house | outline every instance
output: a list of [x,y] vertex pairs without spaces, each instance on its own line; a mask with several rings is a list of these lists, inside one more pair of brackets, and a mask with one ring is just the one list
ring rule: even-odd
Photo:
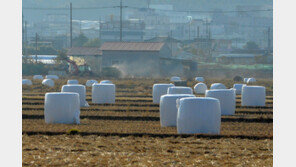
[[[184,70],[188,63],[187,61],[192,62],[189,60],[184,60],[180,59],[176,59],[171,56],[171,51],[169,47],[163,42],[105,42],[100,49],[102,52],[102,68],[107,67],[114,67],[120,70],[124,76],[134,76],[155,77],[175,75],[180,74],[180,75],[184,74]],[[195,71],[194,64],[192,70]]]

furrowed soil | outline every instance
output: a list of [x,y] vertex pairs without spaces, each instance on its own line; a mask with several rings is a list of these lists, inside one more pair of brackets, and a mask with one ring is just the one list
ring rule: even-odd
[[[258,79],[257,85],[262,85],[266,87],[266,107],[245,107],[240,105],[241,101],[240,94],[236,99],[237,104],[235,115],[231,116],[221,116],[221,135],[205,135],[201,134],[187,135],[178,135],[175,127],[161,127],[159,119],[159,104],[152,104],[152,87],[154,83],[171,83],[167,80],[145,79],[122,79],[112,80],[116,87],[116,104],[91,104],[91,88],[87,87],[87,94],[86,99],[91,107],[82,107],[80,118],[81,124],[77,125],[53,124],[45,124],[44,117],[44,96],[46,92],[60,92],[62,85],[66,84],[66,79],[55,80],[55,87],[49,88],[41,85],[41,81],[34,81],[32,86],[23,86],[22,108],[23,150],[23,166],[272,166],[273,118],[272,80]],[[225,84],[229,89],[235,83],[230,80],[220,80],[210,79],[205,82],[209,87],[211,83],[219,82]],[[83,85],[88,78],[76,78]],[[187,86],[193,87],[197,82],[188,81]],[[76,135],[69,134],[71,128],[78,131]],[[31,75],[23,78],[32,79]]]

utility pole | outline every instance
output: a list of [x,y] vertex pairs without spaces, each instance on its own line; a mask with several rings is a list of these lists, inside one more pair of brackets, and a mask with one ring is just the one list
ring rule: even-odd
[[199,26],[197,26],[197,39],[199,39],[200,31]]
[[70,48],[72,48],[72,3],[70,3]]
[[37,45],[38,41],[37,42],[38,38],[38,35],[36,32],[35,37],[35,63],[37,63],[37,57],[38,43]]
[[190,37],[191,33],[190,35],[191,26],[191,22],[189,22],[189,39],[190,41]]
[[120,9],[120,41],[122,41],[122,33],[123,35],[122,30],[123,27],[122,22],[122,9],[127,7],[128,6],[123,6],[122,4],[122,0],[120,0],[120,6],[116,6],[114,7],[119,7]]
[[170,37],[171,51],[171,58],[173,55],[173,50],[172,37],[172,30],[170,30]]
[[270,53],[271,47],[271,36],[270,38],[271,29],[272,28],[268,27],[268,33],[267,31],[268,39],[268,53]]

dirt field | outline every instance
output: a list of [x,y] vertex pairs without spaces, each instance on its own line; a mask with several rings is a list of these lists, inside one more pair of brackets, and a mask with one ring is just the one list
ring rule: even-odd
[[[159,106],[152,103],[152,83],[168,83],[168,80],[132,79],[111,80],[116,84],[116,104],[110,104],[100,105],[91,103],[91,88],[87,88],[87,100],[91,107],[81,108],[81,125],[45,124],[44,119],[44,93],[49,92],[59,92],[67,80],[61,78],[52,89],[41,86],[40,82],[34,81],[31,87],[23,86],[22,106],[23,126],[23,166],[47,166],[121,166],[125,165],[136,166],[183,166],[187,165],[196,166],[272,166],[273,144],[273,111],[272,80],[260,80],[255,84],[266,86],[267,94],[265,107],[241,107],[240,102],[240,96],[237,96],[236,114],[232,116],[222,116],[221,135],[178,135],[175,127],[161,128],[159,120]],[[216,82],[224,83],[227,87],[231,87],[234,82],[230,80],[207,80],[206,85]],[[75,135],[68,135],[70,129],[76,129],[80,132]],[[84,84],[87,78],[78,78],[80,83]],[[191,87],[196,83],[192,81],[187,84]]]

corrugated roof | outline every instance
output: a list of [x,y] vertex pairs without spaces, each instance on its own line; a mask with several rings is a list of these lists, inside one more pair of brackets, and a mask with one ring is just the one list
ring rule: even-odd
[[160,51],[164,45],[164,43],[162,42],[106,42],[101,46],[100,50],[105,51]]
[[72,56],[88,56],[101,55],[102,53],[99,49],[98,47],[73,47],[71,48],[67,51],[67,55]]

